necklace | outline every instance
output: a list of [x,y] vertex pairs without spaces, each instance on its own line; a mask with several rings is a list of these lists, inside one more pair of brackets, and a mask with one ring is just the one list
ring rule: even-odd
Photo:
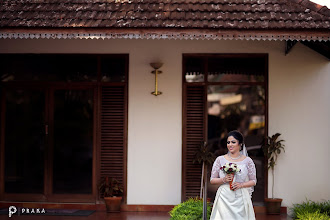
[[236,160],[240,158],[242,155],[241,153],[238,157],[235,158],[231,157],[229,153],[226,155],[229,155],[227,156],[233,160]]

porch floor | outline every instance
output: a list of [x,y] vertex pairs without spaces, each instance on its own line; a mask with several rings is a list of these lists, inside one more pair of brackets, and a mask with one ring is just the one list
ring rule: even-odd
[[[88,216],[41,216],[33,215],[29,216],[25,215],[23,216],[19,216],[15,215],[10,218],[6,215],[0,215],[0,220],[11,219],[16,220],[14,219],[21,220],[44,220],[42,219],[49,220],[146,220],[168,220],[170,216],[167,212],[129,212],[111,213],[107,213],[104,211],[98,211]],[[285,214],[277,215],[268,215],[260,213],[256,213],[256,220],[286,220],[291,218]]]

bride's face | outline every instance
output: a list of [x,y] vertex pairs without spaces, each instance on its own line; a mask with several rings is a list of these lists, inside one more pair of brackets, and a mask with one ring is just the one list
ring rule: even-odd
[[239,141],[232,136],[229,136],[227,140],[227,147],[229,152],[233,154],[237,153],[238,151],[239,153],[240,147]]

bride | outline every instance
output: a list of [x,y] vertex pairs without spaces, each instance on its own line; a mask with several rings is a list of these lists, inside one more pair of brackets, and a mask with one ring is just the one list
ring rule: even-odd
[[[213,165],[210,181],[210,183],[220,185],[217,191],[212,210],[210,220],[248,220],[255,219],[255,215],[251,199],[253,188],[256,184],[256,172],[255,165],[251,158],[247,156],[247,154],[243,139],[243,135],[237,131],[231,131],[228,135],[227,142],[228,154],[217,157]],[[239,167],[241,171],[235,174],[225,174],[220,168],[226,164],[224,163],[235,163]],[[230,189],[229,184],[230,180],[234,180],[232,186],[233,190]]]

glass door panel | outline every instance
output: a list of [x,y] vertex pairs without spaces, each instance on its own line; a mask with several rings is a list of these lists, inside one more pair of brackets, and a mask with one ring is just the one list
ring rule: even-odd
[[[263,86],[251,85],[210,85],[208,88],[207,102],[208,114],[208,142],[215,155],[219,156],[227,153],[226,138],[227,133],[232,130],[238,130],[243,133],[245,144],[249,155],[255,163],[257,171],[257,179],[258,183],[254,189],[253,198],[254,205],[259,205],[263,203],[264,195],[264,158],[261,146],[264,139],[265,131],[265,91]],[[218,186],[208,184],[208,195],[214,198]]]
[[45,138],[44,126],[45,126],[45,91],[13,89],[13,90],[6,90],[5,129],[5,193],[43,193],[44,187],[44,160]]
[[54,132],[53,177],[53,194],[92,194],[92,182],[93,138],[93,90],[89,90],[58,90],[54,92],[54,120],[53,124],[54,128]]

